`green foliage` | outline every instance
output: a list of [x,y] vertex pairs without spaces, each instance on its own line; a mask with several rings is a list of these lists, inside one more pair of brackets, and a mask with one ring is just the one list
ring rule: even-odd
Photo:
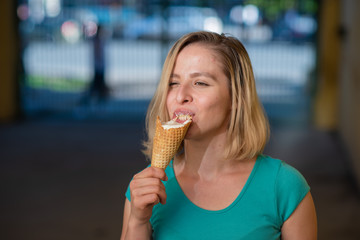
[[88,82],[78,79],[70,79],[51,77],[36,76],[32,75],[28,75],[27,78],[26,85],[32,88],[42,89],[46,89],[54,91],[63,92],[76,92],[84,90],[87,86]]
[[298,12],[306,14],[315,15],[317,11],[318,7],[318,1],[316,0],[245,0],[244,5],[251,4],[258,6],[264,15],[265,18],[270,21],[274,21],[275,20],[288,10],[291,9],[297,10]]

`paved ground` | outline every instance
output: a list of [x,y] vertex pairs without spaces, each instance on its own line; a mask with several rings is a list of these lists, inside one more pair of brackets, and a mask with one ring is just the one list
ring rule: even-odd
[[[125,190],[129,180],[134,173],[147,165],[140,151],[143,133],[141,120],[133,123],[101,122],[52,121],[23,122],[7,125],[0,125],[0,185],[1,189],[0,212],[0,239],[9,240],[25,239],[29,240],[98,239],[120,239],[122,210]],[[282,125],[273,128],[272,138],[266,150],[267,154],[283,159],[299,169],[307,179],[311,186],[318,213],[320,240],[351,240],[360,239],[360,198],[352,183],[349,165],[336,134],[325,133],[308,127]]]

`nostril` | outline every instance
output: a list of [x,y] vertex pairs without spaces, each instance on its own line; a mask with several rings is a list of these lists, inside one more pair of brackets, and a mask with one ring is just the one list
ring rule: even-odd
[[192,95],[188,86],[182,85],[184,86],[180,86],[177,90],[177,94],[176,99],[178,103],[182,104],[186,103],[190,103],[192,100]]

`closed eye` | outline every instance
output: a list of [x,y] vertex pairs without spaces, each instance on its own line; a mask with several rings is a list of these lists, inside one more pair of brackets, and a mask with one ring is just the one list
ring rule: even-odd
[[179,84],[177,83],[179,82],[170,82],[169,85],[169,87],[171,87]]
[[200,86],[208,86],[210,85],[204,82],[195,82],[195,85]]

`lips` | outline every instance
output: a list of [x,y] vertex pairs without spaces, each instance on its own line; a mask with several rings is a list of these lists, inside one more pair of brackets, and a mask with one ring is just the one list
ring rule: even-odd
[[188,110],[176,110],[173,115],[173,118],[172,119],[179,123],[183,123],[189,119],[192,119],[195,114],[192,112]]

